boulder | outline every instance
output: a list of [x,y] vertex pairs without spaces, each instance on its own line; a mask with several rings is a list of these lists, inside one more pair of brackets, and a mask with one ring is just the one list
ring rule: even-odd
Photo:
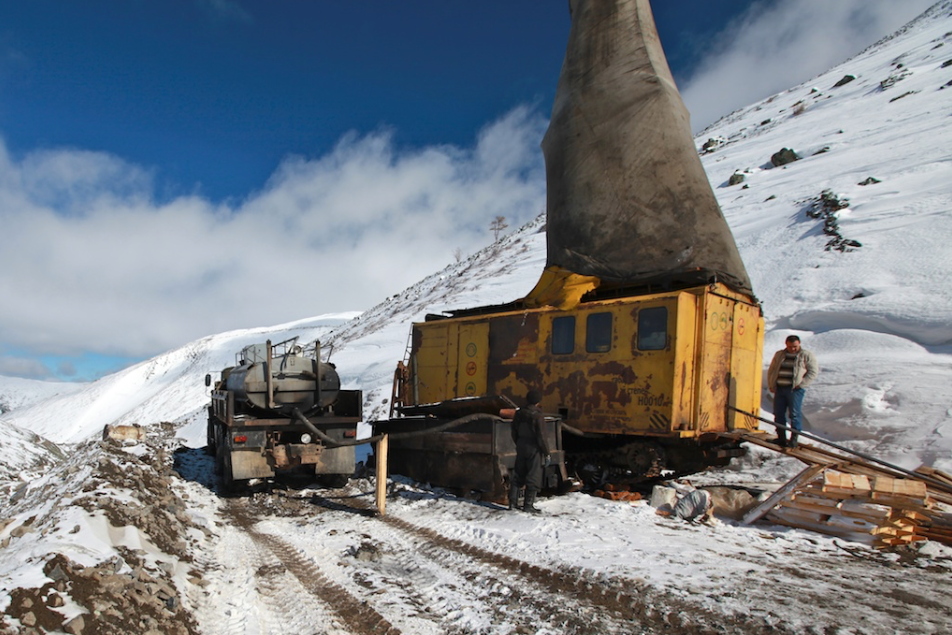
[[851,74],[847,74],[833,85],[834,88],[840,87],[853,81],[856,79],[856,76]]
[[650,502],[650,506],[657,508],[665,508],[669,510],[673,508],[677,501],[677,493],[675,489],[661,485],[657,485],[653,487]]
[[793,149],[783,148],[781,150],[772,155],[770,161],[773,166],[778,167],[791,163],[800,159],[801,158]]
[[137,424],[129,425],[111,425],[107,424],[104,428],[102,436],[103,440],[111,440],[121,442],[128,441],[139,442],[145,440],[145,429]]

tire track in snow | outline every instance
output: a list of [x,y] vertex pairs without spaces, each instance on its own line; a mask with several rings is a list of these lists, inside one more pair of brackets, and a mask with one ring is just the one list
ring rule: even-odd
[[[226,525],[222,529],[216,548],[217,555],[214,564],[203,563],[208,584],[202,591],[202,598],[190,593],[191,604],[195,607],[196,616],[206,635],[232,635],[239,632],[248,635],[269,635],[276,632],[301,633],[347,633],[346,629],[320,630],[315,625],[334,624],[334,614],[321,603],[306,601],[307,593],[279,560],[245,531]],[[220,590],[215,579],[226,579]]]
[[[374,506],[358,497],[365,493],[350,485],[344,493],[349,501],[348,505],[326,497],[314,495],[314,502],[328,509],[351,510],[373,515],[380,522],[423,541],[415,544],[414,549],[421,554],[446,564],[447,568],[460,568],[457,555],[467,556],[476,566],[466,574],[508,589],[509,599],[501,601],[511,606],[523,603],[537,607],[544,622],[551,622],[553,617],[563,622],[564,632],[628,632],[635,625],[647,632],[677,631],[686,634],[725,633],[725,621],[751,632],[768,631],[778,634],[792,632],[782,626],[754,616],[721,614],[673,595],[657,591],[628,579],[612,578],[597,578],[585,570],[564,564],[556,568],[543,567],[503,554],[487,550],[467,542],[445,536],[392,515],[377,516]],[[502,574],[491,574],[486,568],[486,564]],[[598,624],[599,620],[607,620],[613,624]]]
[[[351,519],[348,532],[361,536],[361,546],[350,550],[356,561],[346,564],[353,572],[347,580],[338,580],[339,585],[351,587],[351,594],[364,596],[374,603],[375,609],[408,632],[448,634],[476,633],[487,634],[532,633],[539,635],[630,633],[632,625],[605,615],[599,608],[582,605],[570,598],[530,584],[522,576],[490,566],[454,549],[447,549],[431,539],[380,521],[374,510],[353,497],[364,496],[362,492],[349,488],[334,495],[311,495],[307,504],[294,506],[296,515],[306,514],[318,522],[301,521],[315,527],[326,514],[338,515],[333,524],[339,526],[340,514]],[[298,551],[306,552],[312,549],[306,542]],[[353,500],[347,504],[337,502],[344,498]]]
[[[390,623],[371,606],[330,580],[318,567],[302,558],[301,553],[292,545],[279,536],[260,532],[254,526],[258,520],[246,510],[233,503],[224,511],[258,546],[271,552],[309,594],[319,599],[330,608],[347,627],[353,635],[401,635],[401,631]],[[297,598],[299,594],[282,597]],[[288,610],[295,611],[297,607],[291,606]]]

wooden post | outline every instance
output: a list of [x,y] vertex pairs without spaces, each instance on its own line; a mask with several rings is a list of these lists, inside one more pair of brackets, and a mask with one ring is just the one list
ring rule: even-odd
[[377,443],[376,454],[376,502],[379,514],[383,517],[386,513],[386,498],[387,476],[387,460],[389,440],[389,436],[385,433]]

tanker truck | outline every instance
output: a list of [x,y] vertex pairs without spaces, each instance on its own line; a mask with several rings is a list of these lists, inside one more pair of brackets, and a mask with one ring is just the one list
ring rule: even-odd
[[362,390],[341,390],[339,376],[334,365],[320,359],[320,342],[306,348],[300,345],[296,337],[276,344],[270,341],[246,346],[237,354],[235,365],[224,368],[216,382],[210,373],[205,379],[206,387],[213,387],[208,412],[206,451],[215,457],[215,467],[225,491],[234,490],[252,479],[270,478],[283,473],[304,472],[317,475],[324,484],[336,486],[343,485],[355,469],[355,445],[358,423],[362,418]]

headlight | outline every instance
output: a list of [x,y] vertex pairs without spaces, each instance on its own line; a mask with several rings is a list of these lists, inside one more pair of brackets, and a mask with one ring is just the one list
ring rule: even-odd
[[307,433],[303,433],[301,436],[300,440],[302,444],[307,444],[311,443],[312,439],[312,438],[311,434]]

